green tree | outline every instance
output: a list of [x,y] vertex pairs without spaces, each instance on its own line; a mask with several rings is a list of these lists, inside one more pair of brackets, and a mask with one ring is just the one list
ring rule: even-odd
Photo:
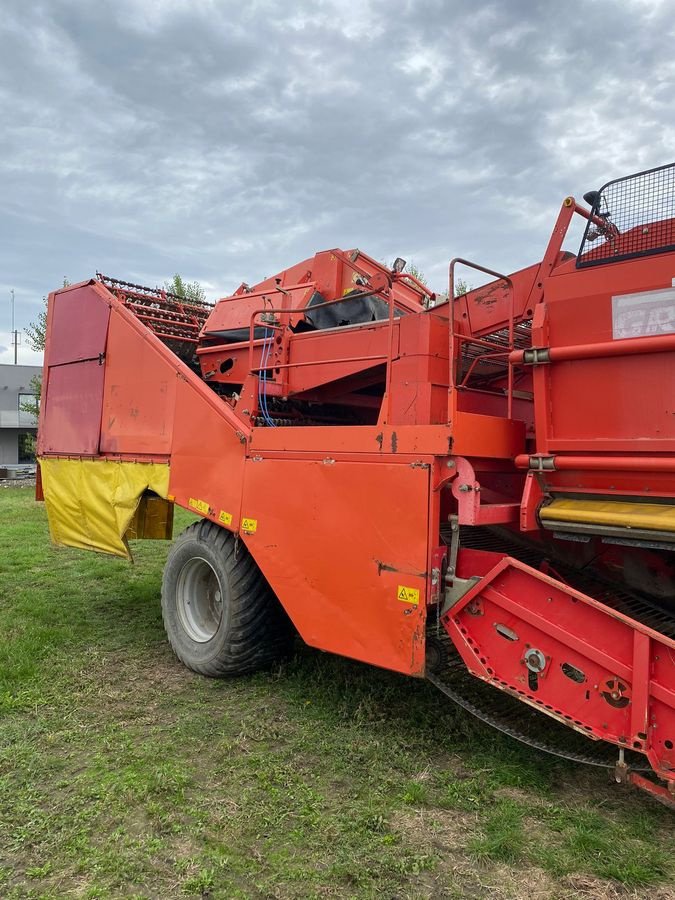
[[407,264],[403,274],[410,274],[419,281],[426,286],[428,286],[428,282],[424,274],[418,265],[413,261]]
[[197,281],[187,282],[176,272],[171,281],[164,281],[164,289],[168,292],[175,294],[185,300],[202,303],[206,302],[206,295],[204,290]]
[[47,321],[47,299],[43,298],[43,307],[35,320],[27,325],[24,330],[28,345],[33,350],[37,352],[44,352],[45,344]]
[[33,400],[22,402],[20,406],[21,411],[31,414],[37,419],[39,414],[42,380],[41,375],[35,375],[31,377],[29,384],[31,391],[34,396]]
[[467,283],[464,279],[460,278],[455,280],[455,297],[461,296],[467,293],[472,290],[472,286]]
[[[33,395],[33,399],[21,403],[20,407],[21,411],[31,414],[37,419],[39,414],[42,383],[42,375],[33,375],[29,381],[30,390]],[[28,342],[33,350],[40,350],[44,351],[44,337],[42,347],[35,343],[29,337]],[[28,328],[37,327],[37,323],[31,323],[26,330],[28,336]],[[40,313],[40,317],[47,314]]]
[[[43,298],[43,307],[34,321],[28,324],[24,330],[29,347],[34,351],[43,353],[45,348],[47,320],[47,298]],[[41,375],[33,375],[29,383],[34,399],[23,402],[20,406],[21,411],[28,413],[37,418],[39,413],[42,382]]]
[[[43,296],[43,307],[34,321],[28,324],[24,330],[29,347],[35,352],[44,353],[45,347],[47,323],[47,298]],[[35,399],[21,404],[21,411],[27,412],[37,418],[39,413],[42,382],[41,375],[31,377],[30,386]],[[63,288],[71,284],[65,275],[63,281]]]
[[[473,286],[469,284],[462,278],[455,279],[454,294],[456,298],[468,293],[473,289]],[[448,291],[446,290],[437,295],[437,301],[438,303],[447,301],[448,295]]]

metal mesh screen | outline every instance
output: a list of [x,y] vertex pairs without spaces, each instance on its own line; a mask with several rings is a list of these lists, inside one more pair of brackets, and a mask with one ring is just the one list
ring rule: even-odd
[[592,211],[594,218],[587,224],[577,260],[578,268],[675,250],[675,163],[609,182],[599,190]]

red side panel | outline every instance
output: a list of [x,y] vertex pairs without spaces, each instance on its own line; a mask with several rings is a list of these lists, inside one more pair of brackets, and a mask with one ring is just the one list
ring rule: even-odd
[[[675,301],[672,288],[673,254],[662,255],[552,276],[545,281],[545,305],[538,313],[532,335],[533,346],[551,348],[552,362],[535,368],[535,404],[538,411],[537,430],[537,452],[549,455],[564,453],[638,453],[673,452],[675,448],[675,419],[672,400],[675,381],[675,352],[651,352],[649,340],[674,331]],[[611,348],[611,355],[592,350],[572,359],[556,359],[554,353],[585,345],[605,345]],[[643,347],[631,346],[630,337],[644,337]]]
[[429,493],[429,469],[404,464],[367,463],[321,460],[252,459],[247,459],[242,514],[248,521],[242,525],[242,536],[304,640],[312,646],[409,674],[421,674],[424,669],[425,641],[424,635]]
[[85,283],[53,294],[49,336],[48,358],[47,363],[50,367],[82,360],[97,358],[105,350],[106,338],[110,313],[110,306],[100,295],[101,288],[91,283]]
[[194,509],[236,532],[239,528],[245,445],[241,441],[242,434],[227,416],[233,416],[228,406],[199,381],[196,386],[179,377],[175,391],[175,417],[170,476],[170,492],[180,505]]
[[45,394],[39,432],[39,453],[55,453],[77,455],[95,455],[99,449],[99,443],[107,330],[110,316],[110,307],[104,296],[104,291],[97,284],[87,283],[51,295],[49,306],[49,325],[44,368]]
[[553,454],[563,451],[589,452],[594,451],[628,452],[646,450],[672,452],[675,448],[675,418],[672,411],[673,387],[675,383],[675,353],[633,355],[616,358],[561,362],[550,366],[548,371],[552,401],[552,427],[548,443],[548,452]]
[[659,776],[672,782],[675,765],[675,641],[514,559],[497,554],[460,550],[458,571],[486,574],[441,620],[472,674],[534,705],[585,734],[645,753]]
[[94,455],[98,453],[104,368],[95,360],[63,365],[49,369],[48,391],[44,417],[41,423],[41,453],[56,453],[72,455]]

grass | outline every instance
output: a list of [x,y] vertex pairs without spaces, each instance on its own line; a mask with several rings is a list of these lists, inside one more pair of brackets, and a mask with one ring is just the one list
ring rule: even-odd
[[[616,787],[602,771],[580,769],[527,750],[463,715],[430,685],[302,648],[278,671],[231,681],[210,681],[188,672],[174,659],[164,639],[158,600],[166,543],[138,543],[135,566],[110,558],[49,547],[44,511],[27,488],[0,488],[0,897],[7,898],[459,898],[675,897],[675,840],[672,814],[636,793]],[[179,512],[178,528],[190,520]]]

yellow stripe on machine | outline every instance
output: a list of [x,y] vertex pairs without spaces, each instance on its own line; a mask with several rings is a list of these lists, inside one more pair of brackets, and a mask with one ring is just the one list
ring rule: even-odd
[[675,506],[659,504],[603,500],[585,500],[565,498],[557,498],[550,504],[540,509],[539,515],[542,521],[596,525],[634,529],[675,532]]

